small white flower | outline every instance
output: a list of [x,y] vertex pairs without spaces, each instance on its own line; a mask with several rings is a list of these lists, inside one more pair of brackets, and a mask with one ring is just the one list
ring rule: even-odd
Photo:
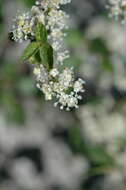
[[79,92],[84,92],[83,86],[85,83],[82,79],[78,79],[74,84],[74,91],[78,93]]
[[75,108],[73,107],[78,108],[78,99],[75,97],[71,95],[70,95],[67,102],[69,108]]
[[33,71],[33,73],[37,76],[41,74],[40,68],[36,68],[36,66]]
[[69,58],[70,56],[69,55],[69,51],[65,50],[67,51],[57,53],[57,57],[58,63],[59,61],[62,65],[64,61],[64,60]]
[[108,8],[110,12],[109,16],[110,14],[110,17],[114,17],[116,20],[120,20],[123,24],[124,23],[126,22],[126,0],[108,0],[108,3],[107,8]]
[[33,31],[34,21],[34,16],[33,18],[29,12],[28,13],[24,13],[22,14],[18,13],[18,14],[14,20],[14,24],[12,30],[13,35],[13,39],[17,42],[21,42],[25,40],[27,40],[29,35],[33,36],[34,35]]
[[61,86],[65,89],[72,86],[72,83],[74,79],[74,75],[72,67],[71,69],[67,68],[65,68],[61,74],[59,76],[59,82]]
[[54,41],[52,44],[52,46],[55,52],[56,50],[56,52],[62,47],[60,41]]
[[58,9],[60,8],[60,5],[64,5],[71,2],[71,0],[50,0],[46,1],[48,0],[43,0],[41,4],[45,9],[51,8]]
[[50,75],[54,77],[58,76],[59,72],[57,68],[53,68],[50,72]]
[[42,64],[41,63],[40,67],[35,67],[33,71],[33,72],[36,76],[36,80],[39,82],[43,83],[47,83],[48,81],[48,74],[46,70]]
[[64,12],[61,10],[52,9],[49,13],[48,16],[48,26],[52,28],[52,29],[56,27],[58,27],[60,29],[66,28],[66,22],[65,21],[68,17],[68,15]]
[[35,18],[37,18],[37,19],[40,23],[45,24],[45,17],[44,12],[43,12],[38,8],[40,7],[34,6],[33,6],[31,10],[32,13]]
[[48,100],[52,100],[52,94],[53,96],[52,91],[52,90],[49,84],[43,84],[42,86],[42,90],[45,95],[45,99]]
[[60,95],[59,102],[61,105],[60,109],[61,108],[62,109],[66,106],[67,106],[69,95],[64,93],[63,93]]
[[51,32],[50,36],[56,39],[58,38],[62,38],[65,34],[58,28],[54,28]]

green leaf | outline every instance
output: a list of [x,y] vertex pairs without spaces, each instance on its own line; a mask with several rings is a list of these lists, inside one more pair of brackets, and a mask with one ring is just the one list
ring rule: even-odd
[[112,157],[105,151],[103,147],[97,146],[89,146],[87,150],[88,159],[89,157],[90,159],[94,164],[95,162],[95,165],[100,166],[107,166],[105,167],[109,166],[112,166],[114,163],[114,161]]
[[40,52],[40,55],[42,63],[45,67],[49,70],[53,68],[53,49],[49,43],[45,43],[44,45],[39,48]]
[[96,53],[100,53],[100,54],[105,56],[109,56],[110,54],[108,47],[106,45],[105,41],[103,39],[99,38],[97,38],[93,39],[89,44],[89,47],[91,51],[92,52]]
[[47,41],[47,32],[45,27],[42,23],[38,23],[36,28],[35,31],[36,40],[42,42],[42,43],[46,43]]
[[24,110],[21,104],[20,99],[17,98],[20,98],[15,96],[14,92],[7,91],[3,93],[2,99],[5,106],[5,112],[8,122],[15,122],[22,125],[23,123],[24,125],[25,119],[25,115]]
[[[104,147],[100,146],[94,146],[89,143],[87,138],[82,135],[82,132],[80,127],[78,126],[72,126],[69,130],[67,140],[66,140],[70,147],[73,153],[77,154],[79,153],[87,157],[91,164],[96,167],[109,167],[107,168],[114,166],[114,164],[115,164],[113,159],[104,149]],[[88,143],[88,147],[87,145]]]
[[36,42],[33,42],[29,44],[24,51],[23,56],[22,54],[21,60],[24,61],[28,59],[32,56],[36,54],[39,48],[40,44]]
[[23,0],[23,2],[26,6],[30,7],[34,5],[35,1],[36,0]]

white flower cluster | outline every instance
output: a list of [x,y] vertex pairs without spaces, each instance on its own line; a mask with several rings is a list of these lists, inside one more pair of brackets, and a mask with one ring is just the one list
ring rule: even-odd
[[12,27],[13,37],[12,37],[14,41],[22,43],[20,42],[24,42],[22,41],[27,40],[29,37],[29,35],[33,36],[34,35],[33,30],[34,22],[35,20],[29,12],[21,14],[20,12],[19,12],[14,20],[14,23]]
[[63,64],[63,61],[68,58],[69,58],[69,52],[68,50],[64,50],[63,39],[64,36],[66,35],[63,30],[68,28],[66,24],[66,21],[69,16],[64,12],[65,11],[60,10],[60,5],[63,5],[71,2],[71,0],[44,0],[40,1],[36,1],[36,2],[35,6],[33,6],[30,12],[21,14],[19,12],[18,14],[14,20],[14,23],[12,28],[13,38],[15,41],[20,42],[21,42],[28,39],[29,37],[29,35],[34,36],[34,27],[36,23],[36,19],[40,22],[44,24],[49,32],[48,39],[53,48],[55,52],[56,63],[58,64],[59,63]]
[[48,8],[55,9],[59,9],[60,7],[60,5],[64,5],[71,2],[71,0],[43,0],[42,2],[38,1],[36,1],[36,5],[40,5],[46,10],[48,10]]
[[[60,10],[60,5],[63,5],[71,2],[71,0],[44,0],[41,2],[37,1],[35,7],[34,5],[34,10],[36,6],[36,9],[43,10],[43,12],[44,16],[46,12],[45,20],[46,24],[46,28],[49,32],[48,39],[52,46],[55,52],[55,56],[57,64],[59,63],[62,64],[65,59],[69,58],[69,51],[65,50],[64,51],[63,37],[66,35],[63,30],[68,28],[67,24],[66,26],[66,21],[69,16],[64,12],[65,11]],[[41,12],[42,15],[42,11]]]
[[54,96],[59,100],[54,105],[60,104],[60,109],[66,108],[68,111],[71,108],[78,108],[78,100],[82,98],[78,93],[84,91],[83,88],[84,81],[80,79],[74,82],[74,76],[73,69],[66,68],[61,72],[57,69],[58,65],[63,65],[65,59],[69,58],[69,51],[64,49],[64,41],[63,39],[66,34],[64,33],[64,29],[67,29],[66,20],[68,16],[64,11],[60,10],[60,6],[71,2],[71,0],[44,0],[40,1],[36,1],[35,5],[32,8],[30,13],[22,14],[18,15],[15,20],[15,24],[12,31],[14,37],[12,38],[16,41],[21,42],[28,39],[30,35],[34,37],[34,29],[37,22],[41,22],[45,27],[47,31],[48,35],[48,41],[51,45],[53,49],[54,53],[54,67],[51,71],[47,71],[47,70],[42,64],[37,67],[35,63],[34,72],[36,76],[37,86],[45,95],[46,100],[51,100]]
[[54,105],[57,106],[59,103],[60,105],[60,109],[66,108],[67,111],[71,110],[69,109],[72,108],[78,108],[78,100],[82,99],[81,95],[79,95],[80,92],[84,92],[83,85],[84,85],[84,81],[81,79],[76,80],[78,81],[74,81],[74,73],[72,68],[65,68],[61,73],[57,68],[53,68],[50,72],[47,72],[43,65],[39,65],[41,66],[37,68],[34,68],[34,74],[36,75],[37,81],[37,86],[45,95],[46,100],[52,100],[53,97],[56,97],[57,101]]
[[116,20],[120,20],[123,24],[126,22],[126,0],[109,0],[109,2],[107,6],[107,7],[110,11],[110,17],[114,17]]

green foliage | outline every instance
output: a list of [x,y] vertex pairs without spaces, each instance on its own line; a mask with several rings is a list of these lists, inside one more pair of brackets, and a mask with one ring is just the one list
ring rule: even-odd
[[47,42],[47,33],[46,29],[44,25],[40,23],[38,23],[36,27],[35,32],[36,40],[42,43],[43,44]]
[[53,49],[49,43],[45,43],[44,45],[39,48],[41,60],[43,65],[49,70],[53,68]]
[[88,142],[88,140],[82,135],[81,128],[78,126],[72,126],[69,131],[68,139],[68,143],[72,149],[75,154],[81,154],[87,157],[87,158],[90,162],[92,166],[90,170],[92,176],[93,175],[96,173],[98,174],[103,173],[106,171],[106,168],[111,168],[115,166],[114,160],[113,159],[103,148],[103,147],[98,146],[94,146]]
[[100,38],[96,38],[92,40],[89,42],[89,48],[91,52],[99,54],[100,58],[101,58],[101,62],[103,69],[110,71],[113,71],[113,67],[111,63],[110,58],[111,53],[106,45],[105,41]]
[[38,42],[31,42],[26,48],[24,51],[24,52],[21,58],[22,61],[28,60],[31,56],[35,55],[38,50],[40,45],[39,44]]
[[19,99],[12,93],[8,92],[10,93],[3,94],[3,102],[6,108],[6,115],[9,123],[10,122],[15,122],[19,124],[24,124],[25,120],[24,110],[21,104]]
[[9,122],[15,122],[19,124],[23,124],[25,121],[25,116],[23,107],[20,100],[20,96],[18,93],[19,88],[18,84],[20,80],[20,75],[19,68],[18,64],[12,63],[10,63],[4,62],[3,66],[0,71],[0,103],[3,108],[4,105],[6,117]]
[[[49,43],[47,41],[47,33],[46,29],[44,25],[40,23],[38,23],[36,28],[35,30],[35,34],[37,42],[40,43],[39,50],[39,51],[36,56],[37,60],[40,59],[41,59],[41,62],[45,67],[46,68],[49,70],[53,68],[53,49]],[[40,60],[39,61],[40,63]]]
[[100,53],[105,56],[109,56],[110,54],[109,50],[108,49],[105,44],[104,40],[103,40],[99,38],[96,38],[91,41],[90,42],[90,46],[89,46],[91,51],[96,53]]
[[23,2],[26,6],[31,7],[34,3],[35,5],[35,0],[23,0]]
[[34,42],[32,42],[28,45],[24,51],[23,56],[22,54],[21,60],[24,61],[29,59],[30,63],[33,64],[42,64],[46,67],[45,68],[49,70],[53,68],[53,49],[51,45],[47,42],[47,32],[43,24],[39,23],[38,23],[36,27],[35,32],[36,41]]

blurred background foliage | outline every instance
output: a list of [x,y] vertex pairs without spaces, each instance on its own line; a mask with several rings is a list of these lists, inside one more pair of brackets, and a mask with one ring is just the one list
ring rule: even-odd
[[98,190],[125,190],[126,184],[126,82],[126,56],[125,52],[126,48],[126,27],[107,18],[104,0],[72,0],[71,4],[64,8],[70,14],[70,18],[68,34],[65,41],[71,53],[70,59],[66,61],[66,65],[75,67],[77,77],[80,76],[85,79],[86,83],[85,87],[86,91],[83,95],[83,99],[80,103],[80,108],[69,113],[61,111],[57,108],[53,108],[52,102],[45,102],[42,94],[36,88],[31,66],[27,63],[20,62],[20,56],[25,45],[10,42],[8,34],[12,24],[12,19],[18,9],[27,10],[34,4],[35,0],[0,0],[0,102],[0,190]]

